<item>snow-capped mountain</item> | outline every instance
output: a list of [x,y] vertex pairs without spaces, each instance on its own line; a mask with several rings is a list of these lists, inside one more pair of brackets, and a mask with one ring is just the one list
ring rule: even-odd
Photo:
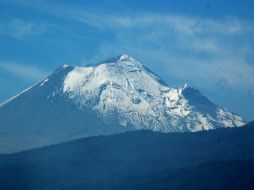
[[119,124],[123,126],[129,125],[138,129],[142,128],[165,132],[180,131],[196,131],[221,127],[229,127],[240,126],[244,124],[242,118],[211,102],[197,90],[185,84],[181,87],[177,89],[171,88],[163,82],[155,75],[137,61],[127,55],[123,55],[109,63],[103,63],[96,66],[86,67],[76,67],[68,74],[63,83],[63,93],[67,95],[69,99],[74,101],[77,106],[81,109],[85,107],[95,111],[106,122],[110,123],[113,118],[118,120]]
[[178,132],[207,130],[222,127],[235,127],[242,126],[245,122],[241,117],[231,112],[224,108],[213,103],[203,95],[196,89],[187,85],[184,85],[178,88],[171,88],[138,61],[125,54],[113,59],[109,60],[99,64],[82,67],[75,67],[64,65],[56,70],[54,73],[39,83],[1,104],[0,109],[0,134],[1,138],[0,147],[0,152],[7,152],[16,151],[71,140],[77,138],[94,135],[107,134],[129,130],[142,129],[150,129],[155,131],[168,132]]

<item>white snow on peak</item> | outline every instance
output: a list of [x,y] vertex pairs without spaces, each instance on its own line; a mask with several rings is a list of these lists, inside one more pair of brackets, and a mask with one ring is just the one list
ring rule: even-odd
[[64,92],[67,91],[74,91],[81,87],[83,83],[84,82],[85,76],[89,75],[89,73],[94,69],[91,67],[87,67],[89,68],[83,67],[75,67],[67,76],[64,83],[64,87],[63,88]]
[[120,59],[120,61],[128,59],[130,57],[126,54],[122,54],[120,57],[119,61]]
[[67,74],[63,84],[63,93],[67,95],[69,99],[73,100],[80,109],[87,108],[91,109],[97,113],[104,121],[109,123],[117,118],[119,124],[125,126],[129,125],[138,129],[142,128],[165,132],[176,131],[195,131],[212,129],[221,126],[229,127],[243,125],[244,121],[239,116],[235,115],[223,108],[218,108],[216,113],[208,113],[205,115],[199,110],[190,104],[189,100],[183,95],[183,91],[189,86],[186,84],[178,88],[172,88],[159,81],[159,78],[150,72],[141,64],[136,60],[126,54],[122,54],[119,59],[108,63],[102,63],[96,66],[80,67],[76,67]]
[[123,54],[119,56],[119,61],[128,61],[133,63],[140,64],[137,60],[127,54]]
[[192,87],[186,83],[181,86],[179,87],[183,90],[184,90],[189,87]]
[[69,65],[65,64],[61,66],[64,68],[69,67],[67,66]]
[[47,82],[50,80],[47,78],[41,82],[40,86],[42,86]]

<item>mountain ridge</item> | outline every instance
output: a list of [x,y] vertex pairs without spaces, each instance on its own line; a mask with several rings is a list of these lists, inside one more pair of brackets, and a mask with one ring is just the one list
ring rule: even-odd
[[[138,119],[146,116],[149,124],[143,123],[137,119],[133,121],[128,119],[124,120],[139,128],[147,127],[152,123],[154,130],[171,131],[170,127],[163,128],[166,126],[173,126],[172,132],[173,131],[177,130],[181,124],[183,125],[192,124],[192,126],[178,130],[194,131],[212,128],[216,128],[216,122],[218,118],[214,119],[220,114],[214,112],[220,111],[227,117],[231,117],[219,123],[220,127],[224,125],[228,127],[233,126],[239,126],[244,124],[240,117],[238,118],[233,114],[231,114],[222,108],[214,104],[197,90],[189,86],[185,86],[175,89],[170,87],[155,74],[144,66],[139,62],[126,54],[125,54],[111,62],[101,63],[92,67],[76,67],[69,73],[64,82],[63,93],[69,93],[71,99],[75,100],[75,95],[80,106],[89,104],[93,97],[97,96],[98,100],[94,101],[116,101],[113,103],[109,102],[105,103],[101,103],[100,107],[96,110],[104,116],[108,114],[104,107],[115,109],[119,112],[124,112],[120,114],[125,118],[132,118],[127,114],[128,110],[120,109],[128,107],[134,115],[139,114]],[[181,123],[181,119],[184,117],[188,117],[188,113],[197,111],[198,113],[200,110],[203,115],[210,114],[211,118],[210,121],[205,121],[209,116],[202,117],[202,115],[195,115],[194,120],[198,120],[201,124],[192,120],[193,118],[188,118],[188,123]],[[185,108],[186,110],[179,108],[185,106],[188,102],[198,109],[194,110],[191,110],[190,106]],[[117,102],[119,98],[124,102],[129,104],[120,104]],[[150,104],[150,107],[144,104],[147,102]],[[96,103],[94,103],[91,107],[96,107]],[[139,113],[145,109],[146,113]],[[228,124],[227,123],[230,119],[232,122]],[[174,110],[175,105],[179,107]],[[176,118],[172,117],[171,117],[173,113]],[[105,97],[100,98],[105,93]],[[180,98],[182,102],[177,102]],[[91,97],[87,96],[90,92]],[[196,99],[192,97],[196,95]],[[112,113],[112,110],[107,111]],[[77,82],[73,80],[78,79]],[[97,92],[95,88],[98,88]],[[223,117],[219,118],[223,120]],[[121,94],[123,91],[124,95]],[[165,113],[166,115],[160,114]],[[145,108],[141,106],[146,106]]]
[[231,112],[224,108],[213,103],[203,95],[196,89],[187,85],[184,85],[178,88],[171,88],[156,75],[151,72],[139,62],[128,55],[124,54],[118,58],[117,62],[101,63],[96,66],[82,67],[64,65],[56,69],[53,73],[43,80],[0,106],[0,136],[2,140],[0,143],[0,152],[13,152],[90,136],[122,132],[130,130],[145,129],[164,132],[182,132],[214,129],[222,127],[241,127],[245,122],[241,117]]
[[[215,184],[222,189],[232,186],[232,176],[247,187],[245,179],[253,179],[253,175],[248,175],[253,172],[254,146],[254,123],[250,123],[243,128],[223,128],[216,130],[202,131],[194,133],[168,133],[154,132],[150,130],[142,130],[104,136],[90,137],[50,146],[8,155],[0,155],[0,187],[11,187],[8,189],[101,189],[137,189],[142,189],[151,183],[151,189],[157,189],[160,184],[167,189],[166,187],[176,184],[181,185],[181,182],[187,182],[184,187],[188,188],[188,184],[192,184],[192,189],[203,184],[209,185]],[[253,181],[247,184],[253,186]],[[217,184],[218,179],[223,183]],[[249,172],[245,169],[252,168]],[[205,180],[200,183],[200,178]],[[238,171],[242,174],[245,176],[239,175]]]

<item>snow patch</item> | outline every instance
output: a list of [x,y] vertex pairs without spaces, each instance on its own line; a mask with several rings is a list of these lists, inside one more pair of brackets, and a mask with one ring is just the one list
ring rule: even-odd
[[8,104],[10,102],[17,98],[21,95],[28,91],[38,84],[37,82],[36,84],[29,87],[16,95],[12,97],[1,103],[0,102],[0,107],[4,107],[3,106]]
[[47,78],[42,82],[41,82],[40,86],[42,86],[47,82],[50,80]]

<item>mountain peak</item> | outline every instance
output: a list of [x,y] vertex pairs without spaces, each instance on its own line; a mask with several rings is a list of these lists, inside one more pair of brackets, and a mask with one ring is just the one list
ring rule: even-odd
[[121,55],[111,57],[103,60],[99,62],[94,63],[90,63],[84,66],[89,67],[95,67],[102,64],[115,64],[119,63],[121,64],[133,62],[131,63],[138,63],[138,61],[132,57],[125,53],[123,54],[119,54]]
[[194,131],[212,129],[224,126],[228,127],[233,126],[241,126],[244,122],[241,118],[217,106],[204,96],[196,89],[187,84],[185,84],[176,89],[170,87],[165,83],[151,71],[144,66],[138,61],[126,54],[123,54],[119,56],[92,67],[74,68],[65,78],[63,86],[63,93],[81,109],[91,109],[97,113],[105,122],[114,125],[111,121],[119,120],[116,122],[124,126],[134,126],[134,128],[145,128],[150,127],[154,130],[167,132],[172,131]]
[[[20,129],[24,129],[23,134],[27,134],[32,137],[28,141],[25,135],[23,140],[30,146],[34,139],[36,139],[43,144],[48,142],[43,142],[46,134],[52,134],[50,141],[55,143],[66,141],[66,139],[77,138],[86,136],[113,133],[119,131],[138,129],[147,129],[164,132],[173,132],[196,131],[212,129],[223,127],[234,127],[243,125],[245,121],[240,117],[224,108],[216,105],[203,95],[196,89],[186,84],[178,88],[172,88],[164,82],[151,71],[144,66],[138,61],[126,54],[122,55],[96,65],[79,67],[64,65],[60,67],[53,73],[41,82],[34,86],[28,90],[12,99],[6,104],[0,107],[0,134],[4,134],[9,126],[14,126]],[[14,132],[10,130],[9,137],[5,142],[7,147],[12,141]],[[56,138],[56,134],[61,134],[64,138]],[[37,134],[35,128],[43,132]]]
[[107,59],[99,63],[111,63],[126,62],[138,62],[137,60],[125,53],[124,54],[118,55],[118,56]]
[[119,61],[124,61],[129,60],[127,61],[135,60],[135,59],[127,54],[123,54],[119,56]]

